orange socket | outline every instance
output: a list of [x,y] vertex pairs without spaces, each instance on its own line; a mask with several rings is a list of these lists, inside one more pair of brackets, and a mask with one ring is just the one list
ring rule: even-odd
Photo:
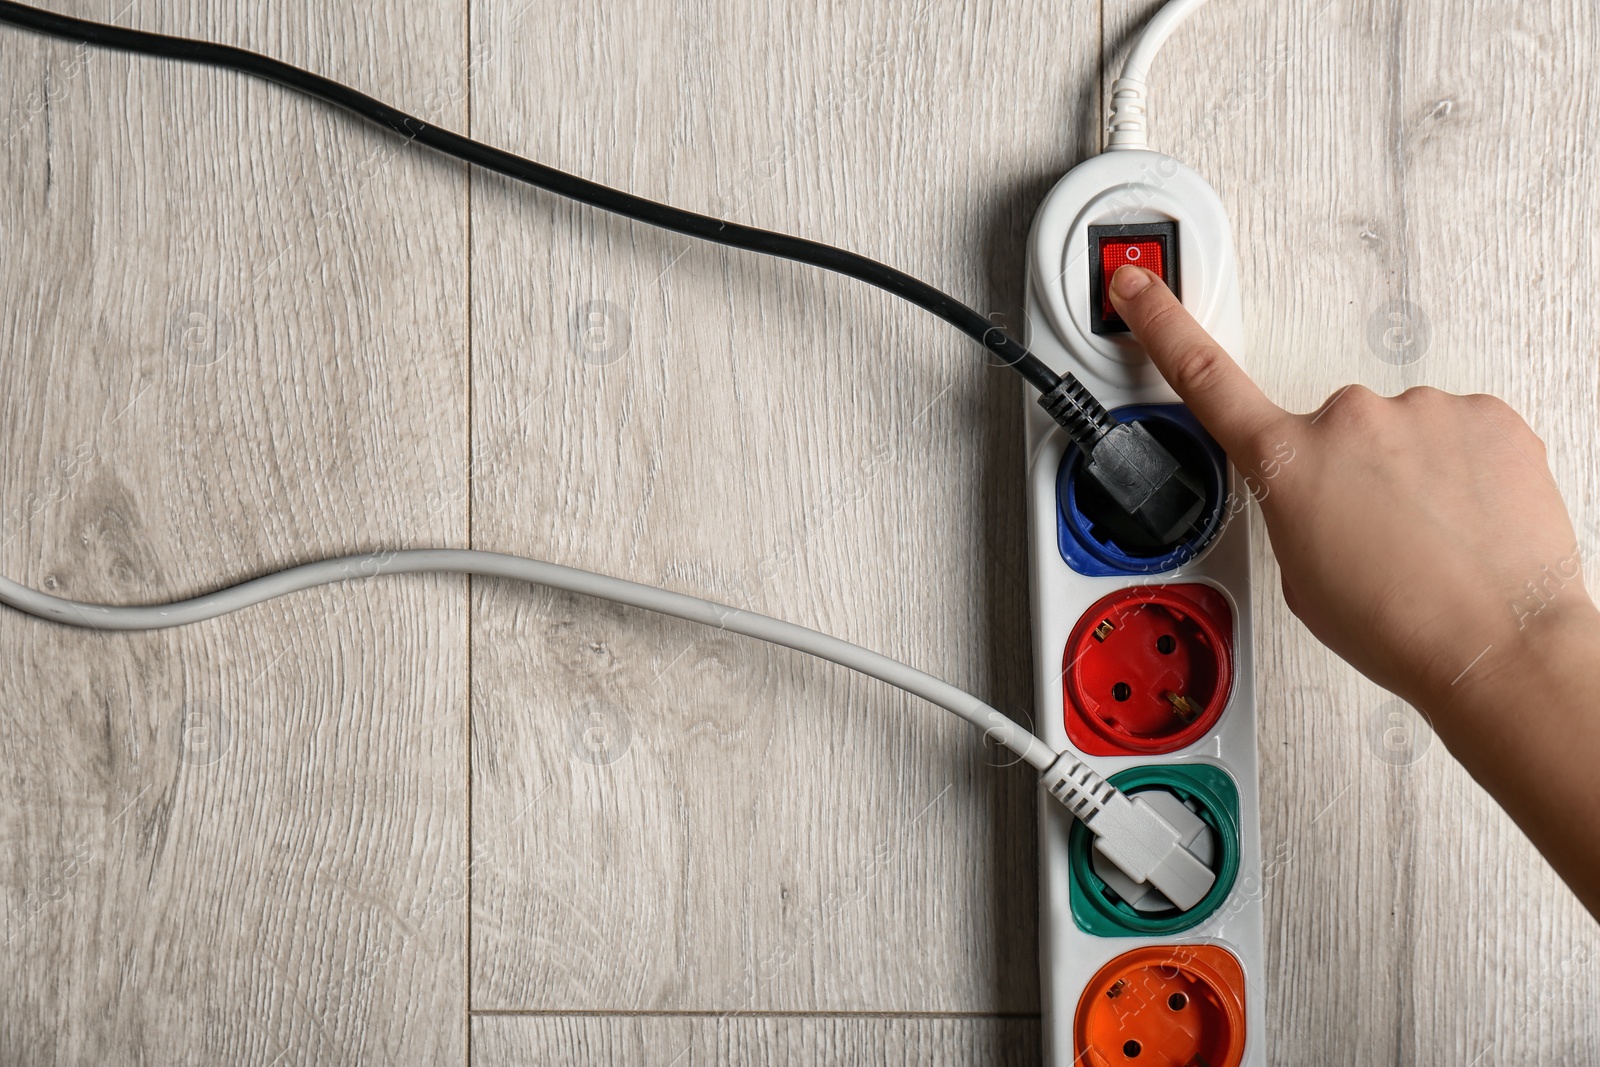
[[1074,1032],[1076,1063],[1092,1067],[1239,1067],[1245,1047],[1245,985],[1242,967],[1232,953],[1213,945],[1149,946],[1120,955],[1102,968],[1086,987],[1076,1013]]

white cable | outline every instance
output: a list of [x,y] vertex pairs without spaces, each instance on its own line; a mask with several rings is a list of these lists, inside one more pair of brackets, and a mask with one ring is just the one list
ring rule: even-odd
[[1147,132],[1147,110],[1145,98],[1148,73],[1159,51],[1183,21],[1208,0],[1169,0],[1147,25],[1127,57],[1120,77],[1113,83],[1107,149],[1144,149],[1148,147]]
[[453,573],[513,579],[601,598],[708,625],[808,653],[886,682],[959,715],[1041,771],[1056,761],[1057,753],[1001,712],[940,679],[851,643],[788,622],[658,588],[528,558],[473,550],[421,549],[334,558],[300,565],[185,601],[145,606],[110,606],[72,601],[34,590],[0,575],[0,602],[38,618],[97,630],[144,631],[179,626],[211,619],[281,596],[317,586],[390,574]]
[[1100,850],[1137,882],[1149,882],[1181,908],[1193,907],[1209,890],[1215,875],[1184,848],[1178,831],[1143,800],[1127,797],[1070,753],[1056,753],[1030,732],[987,703],[931,675],[861,647],[805,627],[682,594],[538,560],[474,550],[419,549],[334,558],[300,565],[188,600],[144,606],[101,605],[69,600],[38,591],[0,576],[0,603],[41,619],[96,630],[143,631],[167,628],[208,620],[294,592],[323,585],[390,574],[453,573],[512,579],[592,596],[696,622],[808,653],[893,685],[957,714],[1040,770],[1045,787],[1096,834]]

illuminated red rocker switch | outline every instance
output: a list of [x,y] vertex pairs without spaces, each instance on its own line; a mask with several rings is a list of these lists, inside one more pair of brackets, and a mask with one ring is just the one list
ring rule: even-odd
[[1115,313],[1110,300],[1109,285],[1116,270],[1126,263],[1141,266],[1156,273],[1181,300],[1177,253],[1177,224],[1172,222],[1142,224],[1090,226],[1088,230],[1090,274],[1090,295],[1091,329],[1094,334],[1103,335],[1128,332],[1128,327]]

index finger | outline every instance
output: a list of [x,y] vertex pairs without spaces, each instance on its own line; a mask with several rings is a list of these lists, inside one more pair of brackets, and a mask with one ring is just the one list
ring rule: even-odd
[[1110,286],[1113,307],[1143,345],[1165,379],[1215,439],[1242,466],[1252,466],[1258,457],[1249,455],[1264,434],[1288,415],[1272,402],[1192,316],[1158,277],[1144,268],[1124,264],[1114,275]]

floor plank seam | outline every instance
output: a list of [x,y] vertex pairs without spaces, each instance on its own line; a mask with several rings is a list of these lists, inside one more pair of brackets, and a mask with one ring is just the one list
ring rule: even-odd
[[[468,1067],[473,1063],[472,1032],[473,961],[472,946],[473,865],[475,842],[473,819],[473,630],[474,588],[471,575],[467,577],[465,589],[465,641],[464,748],[465,796],[464,800],[465,858],[463,905],[463,995],[464,1064]],[[464,520],[467,548],[473,548],[473,476],[475,459],[473,385],[474,344],[473,329],[473,167],[466,165],[464,178],[465,308],[464,323],[465,357],[464,390],[466,455]],[[472,137],[473,44],[472,0],[463,0],[464,66],[463,116],[466,136]]]
[[577,1009],[471,1009],[468,1014],[473,1017],[545,1018],[647,1018],[722,1019],[745,1018],[765,1019],[818,1018],[1037,1021],[1043,1017],[1038,1013],[931,1011],[795,1011],[631,1010]]

